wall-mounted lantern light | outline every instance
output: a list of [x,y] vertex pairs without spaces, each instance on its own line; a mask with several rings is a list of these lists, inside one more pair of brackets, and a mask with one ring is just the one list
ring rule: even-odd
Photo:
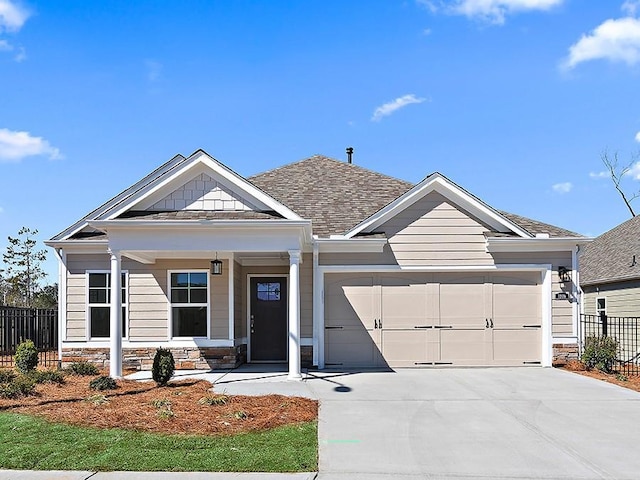
[[571,281],[571,278],[569,270],[565,267],[563,266],[559,266],[558,269],[558,273],[560,280],[562,283],[566,283]]
[[222,268],[223,262],[217,258],[217,252],[216,254],[216,259],[212,261],[211,262],[211,267],[210,271],[212,275],[222,275]]

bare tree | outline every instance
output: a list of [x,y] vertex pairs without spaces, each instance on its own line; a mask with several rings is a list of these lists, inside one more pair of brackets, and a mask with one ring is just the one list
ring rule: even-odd
[[633,165],[637,160],[637,155],[632,156],[631,161],[623,166],[620,166],[617,151],[611,156],[606,149],[601,155],[601,159],[608,171],[615,187],[629,211],[632,217],[636,216],[633,208],[631,204],[632,201],[640,196],[640,191],[634,193],[628,196],[621,187],[620,184],[624,176],[628,174],[631,170]]
[[39,282],[46,276],[40,264],[46,260],[46,250],[36,250],[37,242],[33,237],[39,232],[23,226],[18,233],[18,238],[8,237],[9,244],[3,256],[4,262],[7,266],[5,281],[9,284],[10,292],[18,297],[6,303],[17,306],[23,306],[32,307],[34,295],[39,291]]

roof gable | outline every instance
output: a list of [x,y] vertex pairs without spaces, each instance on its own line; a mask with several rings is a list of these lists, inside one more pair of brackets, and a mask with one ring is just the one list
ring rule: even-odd
[[345,238],[351,238],[359,234],[373,232],[383,224],[413,205],[431,192],[437,192],[445,198],[452,204],[467,212],[497,232],[506,233],[512,233],[520,237],[529,238],[534,236],[529,232],[448,179],[442,174],[435,172],[427,177],[421,182],[363,221],[344,234]]
[[219,162],[202,150],[198,150],[188,158],[177,156],[128,189],[110,200],[52,239],[57,240],[66,239],[85,228],[90,220],[111,220],[127,216],[127,212],[173,210],[261,211],[274,212],[283,219],[301,220],[297,214]]

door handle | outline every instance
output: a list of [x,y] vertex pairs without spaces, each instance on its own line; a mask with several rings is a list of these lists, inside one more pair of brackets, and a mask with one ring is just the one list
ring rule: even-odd
[[485,318],[486,326],[486,328],[489,328],[489,323],[488,319]]
[[381,330],[382,326],[382,321],[380,318],[378,321],[378,328],[380,328]]
[[491,318],[490,320],[490,327],[493,328],[494,328],[493,320]]
[[377,319],[374,319],[374,329],[377,329],[378,327]]

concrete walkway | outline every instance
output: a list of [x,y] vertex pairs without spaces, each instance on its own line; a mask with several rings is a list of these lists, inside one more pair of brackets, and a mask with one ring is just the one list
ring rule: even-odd
[[[407,480],[430,478],[451,480],[488,479],[570,479],[575,480],[640,478],[640,457],[637,453],[640,437],[640,393],[567,372],[540,368],[443,369],[399,370],[395,372],[305,372],[304,382],[287,382],[285,373],[278,367],[247,366],[230,372],[219,373],[179,372],[213,381],[216,391],[231,394],[256,394],[279,393],[317,398],[321,403],[319,419],[320,480],[401,478]],[[0,472],[0,479],[44,479],[141,480],[166,478],[170,480],[233,479],[313,479],[317,474],[250,474],[113,472],[109,473],[71,472]]]

